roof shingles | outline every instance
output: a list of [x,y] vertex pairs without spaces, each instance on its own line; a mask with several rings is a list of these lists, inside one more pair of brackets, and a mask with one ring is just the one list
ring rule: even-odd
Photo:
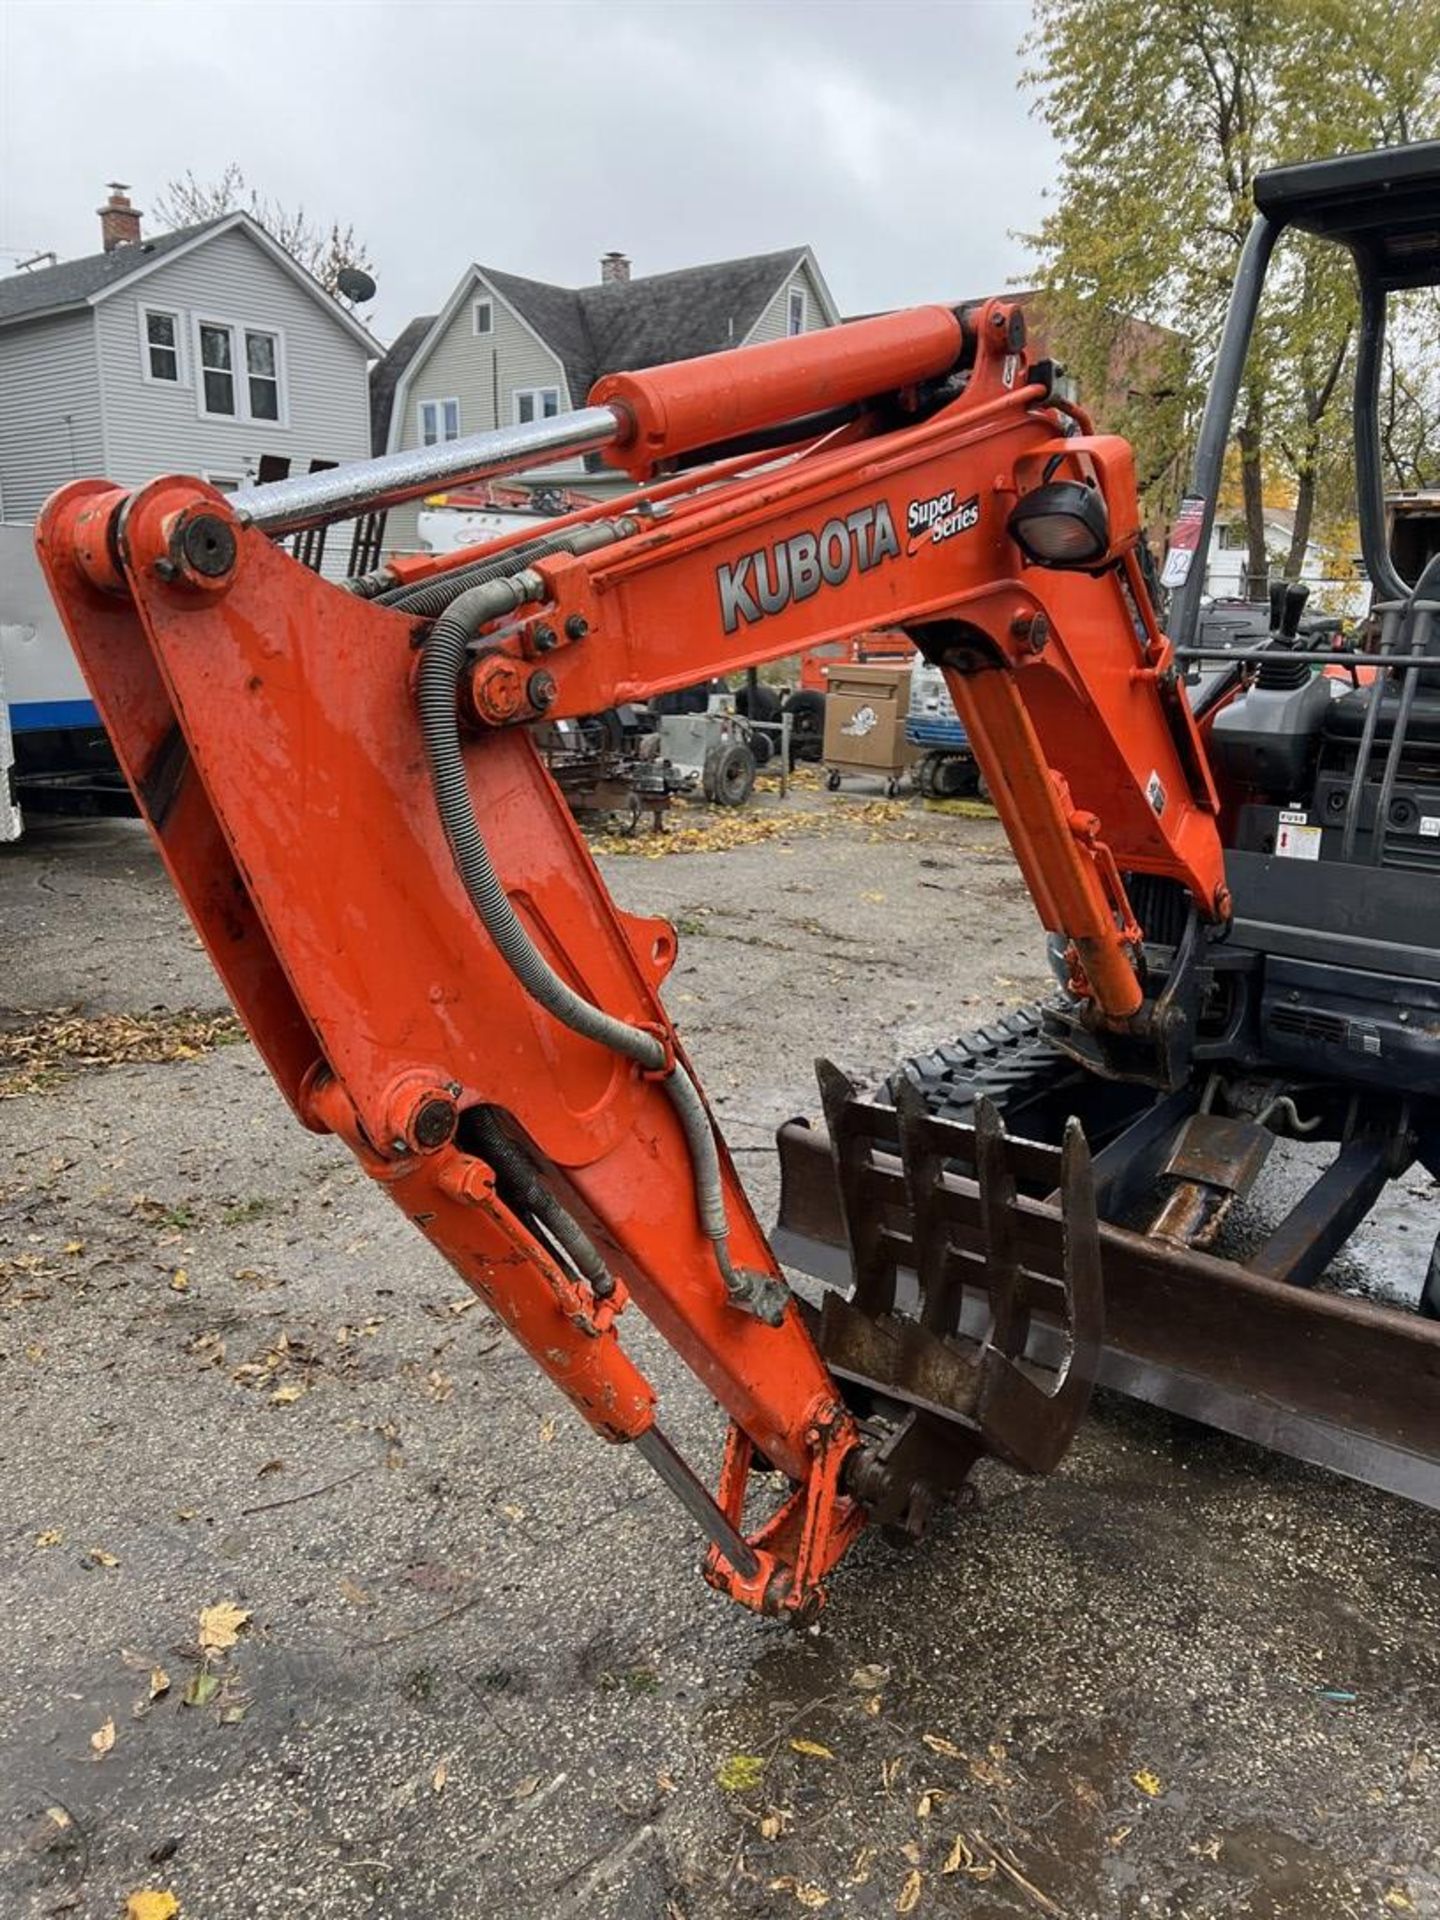
[[32,272],[17,272],[0,278],[0,325],[82,304],[215,225],[223,216],[131,245],[120,246],[110,251],[65,262]]

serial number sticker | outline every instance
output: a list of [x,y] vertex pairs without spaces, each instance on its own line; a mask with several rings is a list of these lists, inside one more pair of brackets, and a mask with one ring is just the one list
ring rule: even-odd
[[1316,826],[1308,825],[1305,814],[1281,812],[1275,843],[1276,856],[1285,858],[1318,861],[1321,853],[1322,830]]
[[1440,838],[1440,816],[1422,816],[1419,823],[1419,832],[1421,836]]

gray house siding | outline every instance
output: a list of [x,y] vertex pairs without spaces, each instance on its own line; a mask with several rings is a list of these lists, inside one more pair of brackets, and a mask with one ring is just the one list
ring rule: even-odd
[[31,522],[51,492],[69,479],[105,473],[100,399],[93,346],[94,317],[88,310],[0,329],[0,495],[7,520]]
[[805,332],[825,329],[830,323],[825,307],[808,264],[803,263],[778,291],[747,337],[745,344],[754,344],[789,337],[789,300],[792,289],[801,292],[805,300]]
[[[242,229],[220,234],[103,300],[94,313],[104,397],[106,474],[121,484],[136,484],[161,473],[177,471],[239,480],[254,475],[261,454],[288,457],[294,471],[303,471],[312,459],[344,461],[367,457],[369,448],[366,350]],[[201,416],[197,407],[197,320],[201,318],[277,331],[281,338],[286,410],[281,423]],[[166,308],[181,315],[181,379],[176,385],[144,379],[140,314],[144,307]]]
[[[462,436],[514,422],[514,394],[523,389],[557,388],[562,413],[577,403],[570,394],[563,364],[481,278],[474,277],[431,349],[413,362],[399,390],[391,432],[391,448],[398,450],[421,446],[420,409],[422,403],[458,399]],[[387,523],[385,548],[401,552],[419,549],[416,506],[392,510]],[[491,300],[492,333],[478,336],[474,330],[474,305],[480,299]],[[558,482],[584,473],[583,463],[568,462],[547,470]]]

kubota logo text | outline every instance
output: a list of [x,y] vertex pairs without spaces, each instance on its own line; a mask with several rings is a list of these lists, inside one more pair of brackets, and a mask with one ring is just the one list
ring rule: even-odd
[[733,633],[742,621],[751,624],[815,595],[821,585],[838,586],[855,570],[867,571],[886,559],[900,556],[901,549],[888,503],[882,500],[826,522],[819,532],[804,531],[716,569],[724,632]]

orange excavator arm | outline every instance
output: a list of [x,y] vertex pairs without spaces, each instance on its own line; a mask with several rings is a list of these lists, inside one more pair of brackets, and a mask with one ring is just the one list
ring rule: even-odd
[[[1051,400],[1048,370],[1029,366],[1019,312],[997,301],[957,315],[939,307],[601,383],[584,413],[545,426],[549,446],[594,446],[646,486],[548,525],[539,540],[395,561],[347,592],[299,566],[270,537],[323,515],[427,491],[438,476],[409,456],[228,498],[194,479],[164,478],[134,492],[78,481],[50,500],[37,533],[50,584],[139,805],[229,992],[298,1117],[344,1142],[603,1436],[638,1445],[706,1531],[710,1581],[756,1609],[807,1615],[866,1516],[866,1468],[876,1442],[846,1405],[756,1221],[660,997],[678,944],[670,924],[619,912],[529,738],[527,721],[594,711],[880,626],[900,627],[942,664],[1043,921],[1067,942],[1076,999],[1098,1031],[1143,1031],[1152,1004],[1122,869],[1176,880],[1203,921],[1227,914],[1214,792],[1135,560],[1139,521],[1128,449]],[[631,1302],[659,1328],[732,1419],[717,1495],[708,1492],[656,1427],[656,1396],[619,1337]],[[770,1518],[746,1534],[749,1474],[763,1460],[792,1483]],[[496,471],[478,444],[449,451],[452,477]],[[534,463],[521,433],[494,459]]]

